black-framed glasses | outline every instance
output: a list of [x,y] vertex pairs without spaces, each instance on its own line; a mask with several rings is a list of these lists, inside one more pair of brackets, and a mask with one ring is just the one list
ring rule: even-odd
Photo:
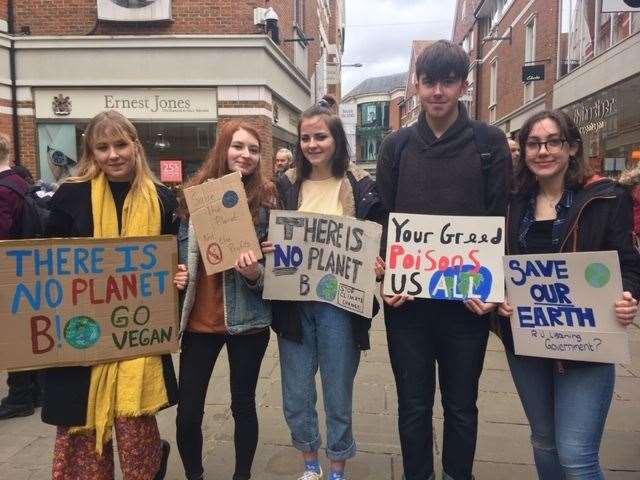
[[531,140],[527,140],[525,146],[527,154],[535,155],[538,154],[542,146],[544,145],[548,153],[558,153],[562,150],[564,143],[568,141],[564,138],[554,138],[543,142]]

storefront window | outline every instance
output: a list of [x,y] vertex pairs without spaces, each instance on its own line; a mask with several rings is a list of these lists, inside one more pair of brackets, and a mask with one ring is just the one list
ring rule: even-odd
[[38,137],[39,165],[40,179],[47,183],[54,183],[59,181],[69,175],[70,171],[75,167],[79,159],[76,137],[76,127],[72,124],[38,124]]
[[389,129],[389,102],[370,102],[358,105],[358,123],[356,129],[356,139],[358,147],[358,161],[371,162],[376,161],[379,149],[383,139]]
[[[134,122],[151,168],[155,175],[160,179],[160,161],[165,160],[181,160],[182,176],[184,181],[199,168],[215,140],[215,123],[168,123]],[[39,166],[41,179],[46,182],[58,181],[68,175],[80,158],[82,147],[82,137],[86,122],[73,124],[43,123],[38,124]]]
[[565,110],[572,116],[582,135],[584,154],[589,158],[592,165],[600,172],[612,177],[617,177],[620,172],[635,165],[635,162],[640,161],[640,74],[612,87],[608,88],[580,101],[568,106]]

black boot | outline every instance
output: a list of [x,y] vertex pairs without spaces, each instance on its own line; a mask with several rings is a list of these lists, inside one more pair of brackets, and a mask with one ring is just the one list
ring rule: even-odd
[[18,417],[24,417],[32,415],[34,413],[34,409],[33,405],[24,404],[20,405],[3,402],[0,405],[0,420]]
[[165,440],[161,440],[162,448],[162,457],[160,467],[153,480],[162,480],[165,478],[170,450],[170,444]]

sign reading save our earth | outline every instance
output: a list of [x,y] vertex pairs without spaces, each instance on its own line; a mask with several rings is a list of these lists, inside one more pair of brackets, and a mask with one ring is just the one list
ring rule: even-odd
[[542,357],[615,363],[616,362],[628,363],[630,359],[628,337],[625,328],[618,323],[615,317],[614,303],[622,297],[622,284],[617,251],[580,253],[506,256],[504,262],[508,301],[514,310],[511,321],[515,350],[517,354]]
[[162,236],[119,239],[58,239],[7,241],[0,242],[0,324],[3,333],[0,337],[0,370],[37,368],[45,366],[88,365],[114,360],[176,351],[178,347],[177,293],[172,281],[177,262],[177,250],[175,236]]
[[380,244],[381,226],[375,223],[341,216],[319,215],[294,211],[271,210],[269,237],[275,248],[274,254],[266,256],[264,298],[268,299],[324,302],[366,317],[372,317],[374,293],[376,285],[374,267]]
[[504,297],[504,286],[502,260],[504,253],[504,217],[478,217],[444,216],[392,213],[389,217],[387,237],[386,270],[384,281],[384,293],[389,295],[402,294],[417,297],[458,301],[474,298],[487,302],[501,302]]

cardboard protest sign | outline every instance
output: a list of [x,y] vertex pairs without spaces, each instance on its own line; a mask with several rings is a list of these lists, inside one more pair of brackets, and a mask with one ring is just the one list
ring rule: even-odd
[[502,258],[504,254],[504,217],[445,216],[393,213],[389,216],[384,287],[384,294],[403,294],[415,297],[460,301],[470,298],[477,298],[487,302],[501,302],[504,297]]
[[240,173],[236,172],[215,180],[211,180],[184,190],[185,197],[192,222],[194,226],[201,255],[208,276],[233,267],[240,253],[253,250],[258,259],[262,258],[262,252],[255,231]]
[[374,269],[375,259],[378,254],[382,227],[376,223],[339,216],[319,215],[293,211],[272,210],[270,218],[269,239],[274,244],[275,252],[267,256],[263,297],[267,299],[325,302],[366,317],[372,317],[374,290],[376,286]]
[[177,263],[177,249],[175,236],[164,235],[153,237],[136,237],[112,239],[92,239],[88,238],[5,241],[0,242],[0,369],[24,369],[48,366],[87,365],[120,359],[171,352],[178,349],[178,329],[177,292],[172,282]]
[[516,354],[540,357],[613,363],[618,362],[629,363],[630,354],[626,329],[618,323],[615,317],[614,303],[622,297],[622,283],[617,251],[505,256],[504,261],[508,303],[515,309],[510,321]]

